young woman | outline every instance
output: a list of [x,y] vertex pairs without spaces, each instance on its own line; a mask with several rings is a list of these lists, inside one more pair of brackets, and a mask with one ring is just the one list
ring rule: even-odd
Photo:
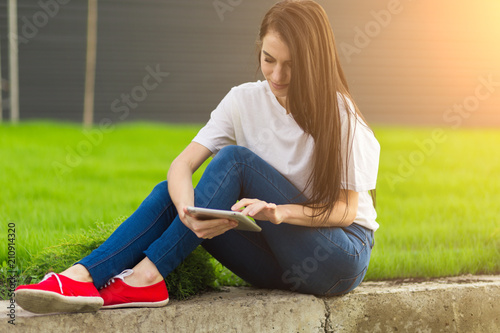
[[[16,288],[16,299],[19,305],[27,310],[40,313],[59,312],[95,311],[102,307],[163,306],[169,301],[164,279],[180,262],[200,244],[218,260],[236,274],[256,287],[283,289],[318,295],[339,295],[350,291],[362,281],[366,273],[373,244],[374,231],[378,228],[373,200],[369,192],[375,189],[380,147],[352,99],[338,57],[332,30],[324,9],[313,1],[291,1],[278,2],[268,11],[261,24],[258,43],[260,67],[265,80],[243,84],[232,89],[212,113],[209,121],[180,155],[172,163],[166,181],[158,184],[135,212],[97,250],[60,274],[50,273],[40,283]],[[237,221],[225,219],[199,220],[186,211],[188,206],[238,210],[256,219],[262,232],[234,231]],[[210,155],[215,155],[195,189],[192,185],[192,175]]]

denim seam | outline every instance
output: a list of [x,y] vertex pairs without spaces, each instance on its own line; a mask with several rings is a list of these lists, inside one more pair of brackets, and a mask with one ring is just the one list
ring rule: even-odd
[[348,227],[344,227],[340,229],[343,229],[346,234],[349,234],[358,239],[365,245],[369,243],[368,237],[366,231],[367,230],[363,230],[364,239],[363,239],[355,233],[348,229],[346,228]]
[[[223,178],[221,183],[223,183],[227,177],[229,173],[234,169],[232,168],[236,168],[238,169],[240,165],[246,166],[247,167],[261,176],[271,184],[271,186],[275,188],[277,192],[279,192],[288,202],[292,202],[288,197],[288,196],[283,193],[278,186],[277,186],[265,175],[251,165],[247,164],[243,162],[235,162],[231,168],[227,171],[225,176]],[[211,202],[220,189],[221,186],[219,186],[207,203],[207,205]],[[238,172],[240,172],[239,169]]]
[[[253,166],[242,162],[238,162],[238,163],[247,167],[255,172],[260,175],[268,181],[277,191],[278,192],[289,202],[291,202],[291,201],[288,197],[288,196],[283,193],[280,188],[265,175],[258,170],[253,167]],[[292,185],[293,185],[291,182],[289,183]],[[283,176],[285,179],[287,178]],[[288,178],[287,181],[289,182]]]
[[102,259],[93,265],[88,267],[89,270],[94,268],[98,266],[103,263],[103,262],[112,258],[117,255],[123,251],[131,244],[146,233],[147,232],[155,225],[158,220],[167,210],[173,203],[172,203],[166,206],[165,207],[149,226],[149,227],[139,234],[126,244],[116,251],[112,253],[106,257]]
[[176,248],[179,243],[180,242],[181,242],[191,230],[189,229],[187,229],[181,237],[179,237],[178,241],[170,246],[169,250],[167,251],[156,260],[153,263],[157,266],[159,265],[155,264],[163,260],[163,258],[169,254],[174,248]]
[[[317,228],[316,230],[320,233],[319,234],[329,242],[334,245],[341,250],[346,254],[353,257],[359,257],[366,249],[366,242],[364,242],[364,245],[362,250],[355,254],[352,254],[348,252],[343,248],[339,245],[326,236],[321,230],[322,229]],[[346,232],[344,231],[343,231],[344,233]],[[352,241],[351,242],[352,244]]]
[[[325,292],[325,295],[331,296],[335,296],[343,294],[348,290],[351,289],[352,286],[357,279],[367,270],[368,266],[365,266],[361,271],[361,272],[357,274],[353,277],[348,278],[340,279],[332,286]],[[351,281],[349,287],[342,291],[335,293],[331,294],[331,291],[338,285],[344,281]]]
[[237,230],[233,230],[236,232],[247,240],[255,246],[270,254],[274,256],[274,253],[263,247],[259,244],[253,241],[250,238],[246,237],[244,233]]

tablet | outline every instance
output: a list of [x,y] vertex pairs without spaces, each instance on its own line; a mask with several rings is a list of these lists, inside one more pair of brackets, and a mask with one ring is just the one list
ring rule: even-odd
[[238,221],[238,226],[234,228],[238,230],[251,231],[259,232],[261,229],[252,219],[245,215],[240,212],[238,212],[227,210],[212,209],[195,207],[187,207],[188,212],[194,216],[198,219],[203,220],[225,218]]

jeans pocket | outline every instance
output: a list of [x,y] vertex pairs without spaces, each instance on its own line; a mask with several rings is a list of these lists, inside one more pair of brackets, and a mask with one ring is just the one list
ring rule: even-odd
[[361,255],[366,249],[367,243],[365,234],[359,235],[351,230],[344,228],[321,228],[317,230],[328,240],[329,244],[330,243],[348,255],[357,257]]
[[325,294],[325,296],[335,296],[344,294],[352,290],[358,286],[362,281],[367,271],[367,266],[359,274],[353,277],[344,279],[339,279]]

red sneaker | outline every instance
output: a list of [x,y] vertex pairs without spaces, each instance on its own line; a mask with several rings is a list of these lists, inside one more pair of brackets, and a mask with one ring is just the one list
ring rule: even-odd
[[34,313],[74,312],[93,312],[98,310],[103,304],[103,300],[92,282],[79,282],[62,275],[54,273],[48,273],[40,283],[29,285],[20,285],[15,290],[15,295],[16,303],[24,309]]
[[163,280],[153,285],[144,287],[133,287],[128,285],[124,282],[124,278],[132,274],[134,270],[128,269],[110,279],[105,287],[101,288],[100,294],[104,301],[103,309],[130,307],[161,307],[166,305],[169,300],[168,292],[165,281]]

